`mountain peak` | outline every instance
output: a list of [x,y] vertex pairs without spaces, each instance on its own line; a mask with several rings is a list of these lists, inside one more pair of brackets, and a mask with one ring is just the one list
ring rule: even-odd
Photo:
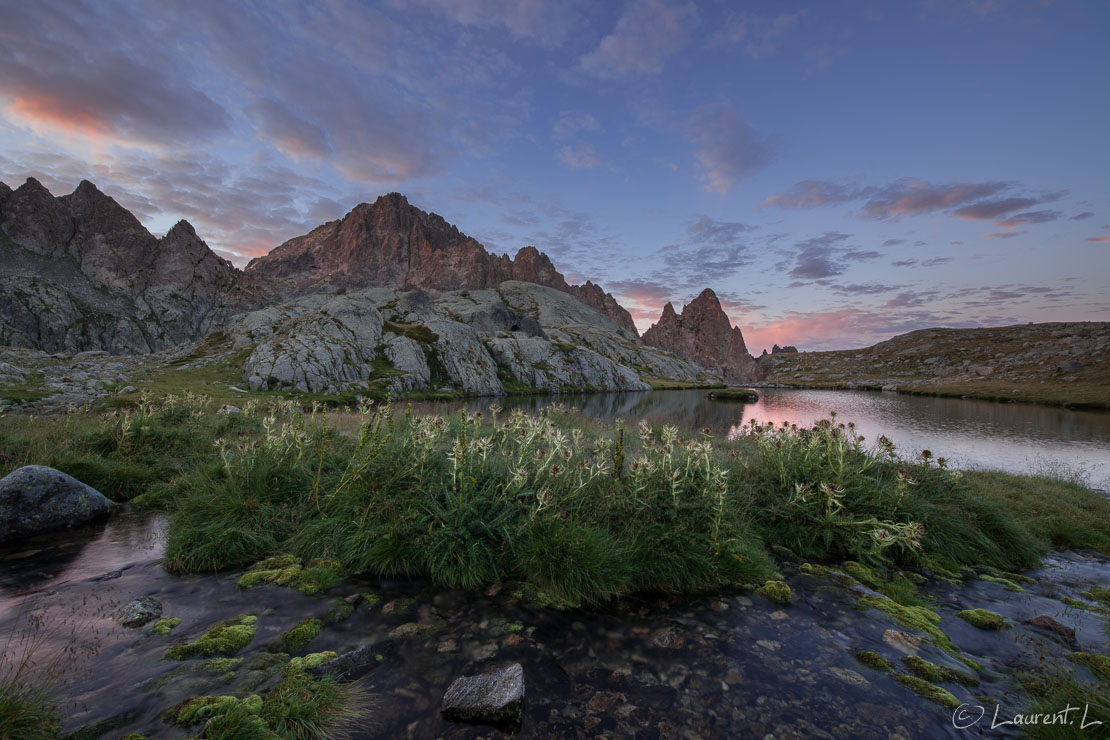
[[644,343],[672,351],[682,357],[693,361],[731,382],[749,382],[758,378],[759,367],[747,351],[741,330],[733,326],[713,290],[706,288],[678,314],[670,302],[664,306],[659,321],[642,334]]

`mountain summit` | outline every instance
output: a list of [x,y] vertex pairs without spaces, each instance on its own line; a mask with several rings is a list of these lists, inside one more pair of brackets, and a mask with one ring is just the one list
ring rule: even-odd
[[684,306],[681,313],[676,313],[672,304],[668,302],[664,307],[660,319],[645,332],[642,338],[645,344],[672,351],[679,356],[697,363],[711,372],[720,375],[730,382],[750,382],[759,379],[761,369],[748,352],[741,330],[733,326],[713,290],[706,288],[690,303]]
[[591,282],[581,286],[569,285],[547,255],[530,246],[520,249],[515,258],[488,253],[481,243],[458,230],[435,213],[428,213],[410,204],[403,194],[393,193],[379,197],[373,204],[361,203],[342,218],[322,225],[305,235],[290,240],[250,262],[244,271],[274,285],[287,298],[332,288],[349,289],[380,288],[439,291],[493,288],[510,279],[547,286],[571,295],[602,313],[623,329],[638,336],[632,317],[613,297]]

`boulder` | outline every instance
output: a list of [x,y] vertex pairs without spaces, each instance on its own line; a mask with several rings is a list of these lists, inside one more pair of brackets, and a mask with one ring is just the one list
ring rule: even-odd
[[0,480],[0,543],[37,533],[84,523],[108,513],[111,503],[104,495],[87,485],[62,472],[49,467],[33,465],[20,468]]
[[125,627],[134,628],[142,626],[162,616],[163,608],[160,602],[150,596],[141,596],[131,601],[123,608],[118,616],[118,621]]
[[523,668],[518,662],[477,675],[461,677],[452,682],[445,693],[441,707],[441,715],[445,720],[470,722],[502,726],[519,726],[523,716],[523,706],[525,690]]

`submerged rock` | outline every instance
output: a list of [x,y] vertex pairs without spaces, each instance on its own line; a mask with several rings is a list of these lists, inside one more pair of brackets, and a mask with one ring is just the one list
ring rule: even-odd
[[149,596],[142,596],[133,600],[122,609],[119,615],[119,623],[125,627],[139,627],[161,617],[163,609],[161,603]]
[[387,642],[370,645],[365,645],[343,654],[333,659],[311,668],[308,673],[316,677],[327,675],[334,677],[336,681],[354,681],[370,672],[382,664],[392,648],[392,643]]
[[111,503],[105,496],[91,487],[62,472],[49,467],[32,465],[17,469],[0,480],[0,543],[37,533],[84,523],[108,513]]
[[1076,635],[1075,630],[1046,615],[1039,616],[1025,620],[1025,624],[1052,632],[1063,638],[1069,643],[1074,643],[1076,639]]
[[525,689],[523,668],[518,662],[495,670],[473,676],[460,677],[451,683],[444,696],[440,715],[446,720],[498,725],[519,725],[523,716],[523,705]]

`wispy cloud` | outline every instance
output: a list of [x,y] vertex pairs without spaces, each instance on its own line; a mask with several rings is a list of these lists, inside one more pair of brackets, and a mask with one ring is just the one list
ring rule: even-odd
[[566,144],[558,150],[557,155],[560,161],[569,167],[577,169],[590,169],[602,164],[602,160],[592,145],[586,143]]
[[597,49],[582,56],[577,67],[583,72],[602,79],[614,79],[659,74],[663,69],[665,62],[676,54],[690,42],[694,29],[700,24],[696,6],[692,2],[670,3],[660,0],[629,0],[613,31],[602,39]]
[[769,16],[731,11],[727,13],[720,28],[712,37],[712,42],[717,45],[734,46],[741,48],[749,58],[758,59],[768,56],[778,51],[783,41],[799,24],[808,12],[804,9],[796,12],[783,14],[776,16]]
[[881,221],[896,221],[900,218],[940,212],[958,218],[974,220],[997,220],[1000,226],[1042,223],[1060,218],[1059,212],[1043,210],[1017,213],[1033,206],[1058,200],[1064,193],[1054,192],[1032,195],[1004,195],[1020,186],[1004,182],[959,182],[940,184],[909,178],[904,178],[882,186],[854,186],[820,180],[800,181],[784,192],[768,196],[760,205],[791,209],[861,203],[860,216]]
[[706,190],[721,193],[729,192],[741,178],[765,166],[772,160],[772,149],[767,139],[763,137],[730,105],[723,103],[702,106],[694,110],[684,123],[684,132],[694,147],[694,157]]

